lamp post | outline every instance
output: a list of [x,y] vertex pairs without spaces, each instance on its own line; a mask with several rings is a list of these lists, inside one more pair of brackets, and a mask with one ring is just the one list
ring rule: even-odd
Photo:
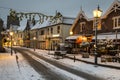
[[50,37],[48,37],[48,54],[50,54]]
[[36,44],[35,46],[36,42],[35,44],[36,37],[33,37],[34,43],[34,50],[35,52],[35,48]]
[[13,54],[12,51],[12,40],[13,32],[12,31],[8,34],[10,34],[11,40],[11,56]]
[[100,10],[99,5],[98,5],[97,9],[93,11],[93,15],[95,19],[95,64],[97,64],[97,30],[98,24],[98,20],[101,16],[102,12],[102,10]]

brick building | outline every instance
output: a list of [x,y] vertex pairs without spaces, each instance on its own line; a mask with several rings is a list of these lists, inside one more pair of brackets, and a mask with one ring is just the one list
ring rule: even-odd
[[[120,48],[119,44],[120,46],[120,2],[118,0],[114,0],[114,1],[106,11],[107,12],[103,12],[103,14],[99,20],[98,21],[97,30],[97,34],[98,42],[101,41],[108,41],[108,42],[110,41],[112,45],[118,45],[119,50]],[[70,32],[71,36],[67,37],[66,40],[66,41],[76,44],[77,38],[78,40],[80,36],[87,36],[87,38],[91,36],[93,41],[94,41],[95,37],[94,35],[95,33],[95,22],[94,18],[88,18],[86,14],[85,16],[85,12],[81,9],[72,26],[70,30]],[[83,39],[82,40],[83,42]]]

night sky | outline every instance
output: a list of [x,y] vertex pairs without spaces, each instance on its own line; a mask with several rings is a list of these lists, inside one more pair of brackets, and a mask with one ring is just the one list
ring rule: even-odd
[[108,10],[108,8],[112,3],[115,0],[0,0],[0,16],[5,22],[8,14],[9,14],[9,10],[10,8],[16,10],[18,12],[38,12],[48,15],[55,15],[56,10],[62,13],[63,16],[72,17],[76,17],[79,12],[81,8],[82,6],[82,8],[85,13],[89,18],[93,17],[92,11],[97,8],[98,3],[100,7],[103,11],[103,15],[105,12],[107,8]]

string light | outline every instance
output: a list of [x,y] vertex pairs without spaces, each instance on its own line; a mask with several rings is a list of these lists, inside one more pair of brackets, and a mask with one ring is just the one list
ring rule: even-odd
[[[21,11],[17,9],[17,10],[11,8],[5,7],[1,7],[0,5],[0,8],[4,9],[8,9],[10,11],[9,15],[10,13],[10,17],[11,15],[14,20],[17,16],[18,17],[20,21],[21,20],[24,18],[29,18],[31,21],[34,17],[35,18],[36,15],[40,17],[39,18],[40,23],[43,23],[45,19],[51,18],[49,19],[54,20],[56,20],[61,17],[62,17],[61,13],[59,12],[57,12],[55,16],[49,16],[42,13],[37,12],[33,12],[22,10]],[[23,11],[25,12],[20,12]]]

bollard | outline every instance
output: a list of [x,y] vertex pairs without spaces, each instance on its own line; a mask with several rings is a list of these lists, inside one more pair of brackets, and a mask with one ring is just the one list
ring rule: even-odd
[[74,56],[74,63],[76,58],[74,54]]

